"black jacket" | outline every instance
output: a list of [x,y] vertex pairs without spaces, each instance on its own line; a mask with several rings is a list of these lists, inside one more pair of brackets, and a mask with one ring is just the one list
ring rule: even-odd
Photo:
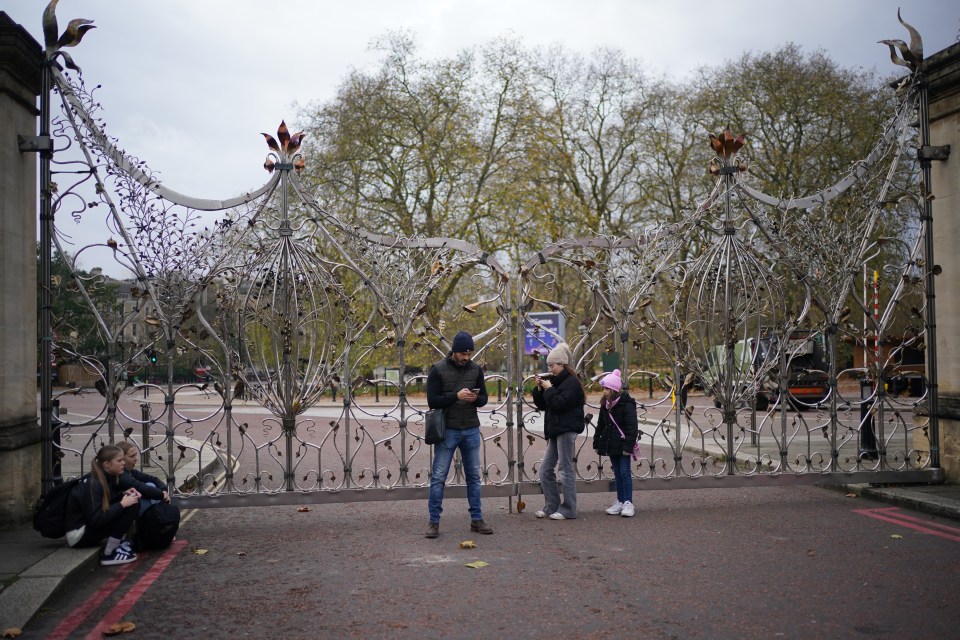
[[[455,365],[450,356],[436,363],[429,371],[427,382],[427,394],[428,406],[432,409],[445,409],[446,428],[461,429],[476,427],[480,425],[477,409],[486,405],[488,400],[483,371],[480,366],[471,360],[462,366]],[[477,400],[471,403],[457,399],[458,390],[465,389],[479,388]]]
[[544,421],[544,434],[547,439],[551,439],[563,433],[568,432],[583,433],[585,426],[584,412],[585,398],[584,391],[580,381],[566,370],[558,375],[546,377],[553,385],[548,389],[544,390],[536,386],[533,391],[533,402],[538,409],[545,412]]
[[[636,402],[627,392],[623,392],[618,403],[613,407],[612,411],[608,411],[602,400],[596,430],[593,440],[593,448],[601,455],[611,456],[630,455],[638,437],[638,430],[637,407]],[[624,434],[623,438],[610,419],[611,414]]]
[[71,531],[86,525],[95,529],[104,528],[118,518],[124,510],[120,503],[124,492],[131,487],[135,487],[145,498],[162,499],[164,488],[157,489],[138,482],[128,473],[124,473],[118,478],[108,478],[109,508],[105,513],[102,508],[102,498],[104,489],[96,478],[91,475],[86,476],[72,491],[67,505],[66,530]]
[[[166,492],[166,483],[158,478],[149,475],[137,470],[131,472],[126,470],[119,476],[118,483],[118,488],[121,494],[129,488],[135,488],[144,498],[155,499],[162,499],[164,490]],[[152,482],[154,486],[150,486],[147,482]]]
[[123,511],[120,501],[123,494],[119,487],[119,482],[110,482],[106,489],[109,493],[109,508],[105,513],[102,509],[102,498],[104,489],[95,477],[88,475],[72,490],[67,508],[66,527],[67,531],[78,529],[84,525],[93,528],[101,529],[107,526],[120,517]]

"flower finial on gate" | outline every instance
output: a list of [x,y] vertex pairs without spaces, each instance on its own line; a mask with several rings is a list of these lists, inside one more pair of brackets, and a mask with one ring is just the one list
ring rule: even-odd
[[[913,71],[916,71],[923,59],[923,49],[922,38],[917,30],[901,19],[899,7],[897,14],[898,21],[909,31],[911,37],[909,47],[903,40],[895,39],[889,39],[877,41],[882,44],[886,44],[889,48],[891,60],[895,64],[908,67]],[[896,56],[899,50],[900,57]]]
[[266,133],[261,133],[265,138],[268,146],[271,150],[266,159],[263,166],[267,171],[272,173],[276,169],[293,169],[300,173],[306,165],[302,156],[298,152],[306,133],[298,132],[291,136],[285,122],[281,121],[276,138]]
[[[730,131],[725,129],[718,137],[710,133],[710,139],[711,147],[719,157],[722,157],[722,161],[718,158],[714,159],[709,166],[710,173],[714,175],[720,174],[723,166],[727,164],[731,158],[735,156],[745,143],[745,133],[735,137]],[[745,171],[747,167],[746,163],[737,158],[734,164],[736,171]]]
[[78,45],[87,31],[94,28],[93,21],[86,19],[75,19],[71,20],[63,34],[58,36],[59,31],[55,11],[58,0],[51,0],[44,11],[42,21],[47,60],[53,60],[58,56],[62,58],[66,67],[79,72],[80,68],[74,62],[71,56],[60,50],[65,47],[72,47]]

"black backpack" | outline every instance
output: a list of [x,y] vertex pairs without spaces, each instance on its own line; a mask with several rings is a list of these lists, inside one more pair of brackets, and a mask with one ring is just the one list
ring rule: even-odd
[[66,535],[66,526],[67,508],[70,496],[74,488],[78,486],[82,478],[72,478],[54,486],[38,500],[34,510],[33,523],[33,528],[43,536],[49,538],[59,538]]
[[180,520],[180,512],[178,507],[172,504],[159,502],[146,510],[137,520],[137,545],[139,549],[148,550],[157,550],[167,548],[173,540],[179,528]]

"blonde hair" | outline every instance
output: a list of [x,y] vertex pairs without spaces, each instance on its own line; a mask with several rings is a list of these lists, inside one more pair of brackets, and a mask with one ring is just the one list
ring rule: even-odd
[[130,451],[136,449],[135,445],[125,440],[115,443],[115,446],[122,450],[125,457]]
[[111,460],[120,455],[121,457],[125,454],[123,450],[120,446],[110,445],[105,445],[98,450],[94,459],[91,460],[91,475],[95,477],[101,485],[102,491],[102,511],[108,511],[110,504],[110,491],[109,491],[107,475],[103,469],[103,463]]

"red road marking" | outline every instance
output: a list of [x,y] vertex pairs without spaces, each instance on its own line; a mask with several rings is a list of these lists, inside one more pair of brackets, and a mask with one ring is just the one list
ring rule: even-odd
[[86,637],[86,640],[99,640],[103,637],[103,633],[113,624],[119,622],[169,565],[180,551],[187,545],[187,541],[179,540],[174,542],[120,600]]
[[130,563],[119,568],[116,573],[82,604],[72,612],[47,636],[47,640],[65,640],[89,615],[93,611],[112,593],[113,593],[126,577],[133,569],[135,563]]
[[906,527],[924,533],[944,538],[956,542],[960,542],[960,529],[924,520],[898,512],[897,507],[876,509],[854,510],[854,512],[865,516]]

